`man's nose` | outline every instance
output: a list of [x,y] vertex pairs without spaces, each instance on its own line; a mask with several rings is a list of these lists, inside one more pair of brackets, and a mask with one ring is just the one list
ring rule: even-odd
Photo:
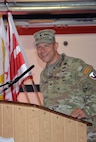
[[45,47],[41,47],[40,51],[43,52],[45,52]]

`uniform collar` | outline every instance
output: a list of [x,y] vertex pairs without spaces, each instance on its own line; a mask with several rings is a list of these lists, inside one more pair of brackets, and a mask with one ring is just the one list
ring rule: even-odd
[[47,63],[46,68],[49,72],[53,70],[54,69],[55,71],[55,67],[56,68],[58,63],[63,60],[64,60],[65,54],[63,53],[61,54],[60,54],[59,58],[57,60],[54,64],[50,65],[48,65]]

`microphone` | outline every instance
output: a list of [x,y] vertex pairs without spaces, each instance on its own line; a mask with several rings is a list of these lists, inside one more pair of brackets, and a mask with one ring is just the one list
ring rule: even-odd
[[33,68],[34,68],[34,65],[33,65],[30,67],[23,73],[22,74],[12,81],[10,81],[8,86],[10,87],[15,83],[21,79],[19,78],[21,78]]
[[[2,86],[9,84],[8,85],[6,88],[2,88],[4,89],[0,91],[1,94],[14,84],[18,81],[21,79],[19,78],[21,78],[33,68],[34,68],[34,65],[33,65],[30,67],[23,73],[15,79],[12,81],[6,83]],[[0,87],[2,87],[1,85]]]

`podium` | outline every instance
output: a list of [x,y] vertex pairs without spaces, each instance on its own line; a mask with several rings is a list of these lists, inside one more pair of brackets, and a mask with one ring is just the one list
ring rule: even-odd
[[16,103],[10,102],[0,101],[0,136],[8,138],[9,137],[13,137],[15,141],[16,142],[87,142],[87,136],[86,138],[87,132],[87,125],[91,126],[91,123],[79,120],[67,115],[56,112],[43,107],[31,104],[23,103]]

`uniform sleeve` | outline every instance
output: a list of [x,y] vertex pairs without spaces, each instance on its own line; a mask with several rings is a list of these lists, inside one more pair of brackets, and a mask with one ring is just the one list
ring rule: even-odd
[[41,71],[40,78],[40,90],[42,93],[42,81],[43,83],[42,78],[42,73]]
[[44,89],[44,85],[46,81],[45,80],[44,75],[44,71],[42,71],[40,75],[40,90],[43,94]]
[[77,68],[78,72],[78,76],[77,74],[78,77],[78,81],[81,88],[84,93],[83,99],[84,101],[84,110],[86,113],[88,117],[92,117],[96,115],[96,70],[91,66],[87,64],[82,61],[79,65],[78,70]]

